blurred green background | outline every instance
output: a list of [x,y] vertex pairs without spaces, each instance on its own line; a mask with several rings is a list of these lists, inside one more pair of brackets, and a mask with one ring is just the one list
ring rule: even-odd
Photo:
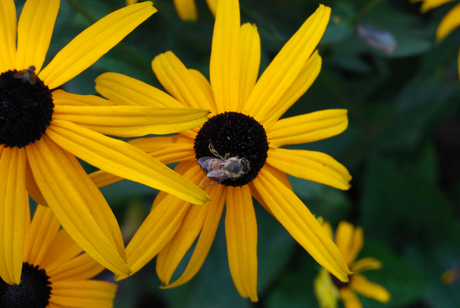
[[[391,302],[384,304],[360,297],[364,307],[460,307],[460,280],[446,286],[440,280],[442,273],[460,263],[460,86],[457,65],[460,42],[460,29],[456,29],[440,43],[435,43],[435,33],[440,20],[459,0],[452,1],[423,15],[419,13],[419,4],[412,4],[405,0],[337,0],[320,2],[332,7],[331,21],[318,48],[323,60],[321,73],[311,88],[284,116],[289,116],[331,108],[344,108],[349,110],[349,128],[341,135],[319,142],[294,147],[328,153],[345,165],[353,176],[352,188],[345,192],[308,181],[290,178],[295,191],[312,212],[330,221],[334,227],[342,219],[364,227],[365,247],[359,256],[374,256],[383,262],[382,270],[366,272],[365,276],[387,288],[392,295]],[[313,291],[313,281],[320,267],[261,206],[255,205],[259,231],[258,254],[259,263],[258,304],[239,297],[228,270],[224,229],[222,222],[214,243],[201,271],[186,285],[170,290],[161,290],[153,262],[132,277],[120,282],[114,307],[318,307]],[[150,62],[157,54],[171,50],[190,68],[196,68],[207,76],[214,19],[204,0],[196,0],[199,18],[197,22],[182,22],[176,14],[172,0],[155,0],[154,5],[158,11],[94,65],[62,87],[67,91],[82,94],[95,94],[94,79],[100,74],[108,71],[119,72],[161,88],[150,67]],[[240,0],[242,22],[256,23],[262,40],[261,73],[285,43],[321,3],[308,0]],[[75,36],[96,20],[125,5],[124,0],[61,0],[61,6],[48,55],[47,62]],[[123,181],[102,190],[117,216],[127,241],[148,213],[157,191],[133,182]],[[380,48],[373,47],[356,32],[357,25],[376,33],[375,27],[384,32],[386,39]],[[398,43],[393,53],[384,50],[392,47],[390,36]],[[109,271],[98,278],[111,280],[113,275]],[[19,13],[25,1],[16,1]]]

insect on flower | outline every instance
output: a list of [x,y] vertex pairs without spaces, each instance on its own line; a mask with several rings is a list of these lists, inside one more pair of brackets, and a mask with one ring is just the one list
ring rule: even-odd
[[17,79],[22,79],[25,83],[26,81],[28,82],[32,85],[35,85],[37,78],[37,77],[34,71],[35,71],[35,66],[31,66],[26,70],[22,70],[15,73],[14,76]]
[[248,173],[250,169],[249,161],[245,158],[233,157],[228,157],[231,155],[227,152],[224,157],[218,154],[210,141],[209,146],[209,150],[217,157],[202,157],[198,159],[198,163],[201,167],[204,172],[207,173],[207,177],[202,180],[200,186],[203,188],[211,187],[228,179],[235,180]]

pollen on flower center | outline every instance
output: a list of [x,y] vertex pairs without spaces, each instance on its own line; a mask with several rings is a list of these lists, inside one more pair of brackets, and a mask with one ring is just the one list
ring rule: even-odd
[[47,127],[51,123],[54,106],[50,89],[33,73],[35,69],[32,65],[29,69],[20,71],[12,70],[0,74],[0,144],[9,147],[23,147],[40,139],[45,132]]
[[[235,112],[226,112],[217,115],[209,119],[203,126],[196,137],[194,147],[197,161],[203,157],[209,157],[219,159],[222,161],[230,162],[235,161],[239,164],[236,169],[240,172],[233,171],[234,164],[227,164],[224,170],[219,170],[219,175],[228,177],[219,183],[228,186],[242,186],[247,184],[256,178],[260,170],[264,165],[267,158],[268,146],[267,138],[265,130],[262,125],[253,118],[244,114]],[[202,164],[202,169],[209,176],[211,170],[204,168]],[[221,167],[216,166],[215,168],[220,169],[224,168],[222,164]]]
[[41,269],[37,266],[30,265],[26,261],[23,265],[21,279],[21,283],[17,285],[12,285],[8,284],[1,279],[0,280],[0,307],[16,308],[21,308],[25,307],[32,308],[43,308],[48,306],[52,288],[48,277],[45,270]]

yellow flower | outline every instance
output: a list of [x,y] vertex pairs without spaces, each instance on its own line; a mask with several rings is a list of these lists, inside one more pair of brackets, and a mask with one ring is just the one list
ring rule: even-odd
[[22,273],[21,282],[17,285],[11,285],[0,279],[0,307],[86,307],[112,307],[117,288],[115,284],[103,281],[89,280],[104,270],[104,267],[93,259],[80,248],[64,229],[59,230],[60,226],[59,222],[50,209],[39,205],[35,212],[33,220],[27,219],[26,244],[25,242],[22,264]]
[[[337,298],[341,298],[346,308],[357,308],[362,307],[360,302],[356,294],[357,293],[384,303],[390,301],[390,294],[385,288],[375,283],[369,281],[360,273],[367,270],[371,270],[380,269],[382,266],[381,262],[374,258],[368,257],[355,261],[358,254],[361,250],[363,245],[363,232],[361,227],[356,228],[351,224],[342,220],[337,227],[335,242],[353,273],[349,277],[349,282],[345,283],[340,281],[335,277],[330,274],[323,268],[315,279],[314,284],[315,293],[321,308],[333,308],[337,307]],[[331,226],[326,221],[322,225],[332,239],[333,237]]]
[[[152,210],[127,247],[128,264],[134,273],[157,255],[157,273],[166,287],[174,287],[189,281],[200,269],[212,244],[225,204],[226,208],[225,224],[229,264],[232,277],[241,296],[257,301],[257,226],[252,196],[260,202],[320,264],[345,282],[350,272],[338,249],[308,209],[293,192],[285,173],[342,189],[348,189],[351,178],[346,168],[331,157],[323,153],[303,150],[291,150],[279,148],[284,145],[317,141],[342,133],[348,125],[347,111],[340,109],[320,111],[279,120],[283,113],[301,97],[315,80],[321,69],[321,57],[314,51],[326,28],[330,15],[330,8],[321,5],[286,44],[257,82],[261,54],[260,39],[256,26],[248,23],[241,26],[238,0],[218,1],[210,64],[210,82],[198,71],[188,68],[170,51],[156,57],[152,62],[153,71],[163,86],[175,99],[159,90],[134,79],[116,73],[106,73],[96,79],[96,90],[107,98],[127,104],[139,103],[153,105],[201,107],[211,110],[210,118],[202,127],[182,132],[176,136],[144,138],[130,142],[165,163],[179,162],[175,170],[186,178],[205,187],[219,183],[206,189],[212,200],[203,206],[185,202],[169,194],[160,193],[153,204]],[[182,258],[198,236],[196,247],[186,270],[178,280],[170,284],[172,275]],[[99,187],[118,180],[109,174],[99,171],[91,176]],[[196,163],[199,158],[204,170]],[[123,279],[127,275],[121,275],[116,279]]]
[[51,208],[61,224],[76,242],[96,260],[117,274],[128,274],[130,270],[126,263],[126,254],[118,223],[110,208],[100,192],[83,169],[75,156],[97,167],[113,174],[170,192],[191,202],[205,203],[208,199],[204,192],[147,154],[126,143],[107,137],[102,134],[141,136],[155,132],[160,134],[175,132],[202,124],[206,119],[207,110],[176,110],[129,106],[115,106],[109,101],[93,96],[83,96],[71,94],[57,88],[90,66],[141,23],[157,11],[149,1],[124,8],[105,17],[84,31],[59,52],[43,70],[42,67],[49,45],[60,4],[60,0],[27,0],[24,6],[17,26],[14,0],[1,0],[0,7],[0,214],[2,218],[0,224],[0,277],[9,284],[20,283],[25,232],[29,213],[28,193],[39,203]]
[[[194,21],[198,18],[196,6],[195,4],[195,0],[174,0],[174,4],[177,12],[180,18],[184,21]],[[210,10],[215,17],[216,10],[217,0],[206,0],[207,3]],[[126,0],[126,4],[129,5],[139,2],[136,0]]]
[[[457,27],[460,26],[460,3],[456,4],[446,15],[442,20],[437,29],[436,35],[437,41],[441,41],[443,39]],[[418,2],[423,2],[420,9],[422,13],[424,13],[432,9],[440,6],[446,3],[453,1],[454,0],[409,0],[413,3]],[[458,66],[459,78],[460,76],[460,50],[459,48],[458,62]]]

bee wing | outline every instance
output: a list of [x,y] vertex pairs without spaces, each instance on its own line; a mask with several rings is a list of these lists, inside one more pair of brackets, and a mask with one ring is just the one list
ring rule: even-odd
[[204,169],[208,170],[212,170],[216,168],[217,167],[219,167],[224,164],[222,160],[218,158],[212,157],[202,157],[197,160],[197,161],[200,166]]
[[212,187],[218,184],[219,183],[210,178],[206,176],[207,177],[204,177],[200,184],[200,187],[204,189],[207,188]]

